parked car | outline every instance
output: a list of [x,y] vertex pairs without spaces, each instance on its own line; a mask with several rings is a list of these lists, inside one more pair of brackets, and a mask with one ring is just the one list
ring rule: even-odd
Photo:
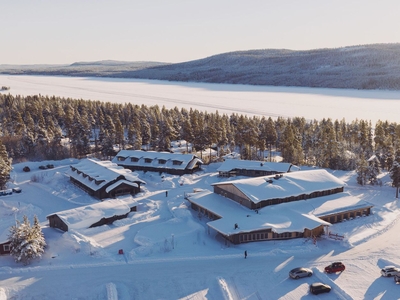
[[399,272],[394,275],[394,279],[395,283],[399,283],[400,281],[400,272]]
[[9,195],[13,194],[12,193],[12,189],[7,189],[5,190],[0,190],[0,196]]
[[289,273],[289,276],[294,279],[296,279],[304,277],[309,277],[313,275],[313,273],[311,269],[300,267],[292,269]]
[[21,193],[21,191],[22,191],[20,187],[16,187],[12,188],[12,191],[16,193]]
[[385,267],[381,269],[381,275],[385,277],[390,277],[397,274],[399,271],[400,273],[400,269],[396,268],[398,267],[392,266],[385,266]]
[[311,293],[316,295],[322,293],[327,293],[331,291],[331,286],[328,285],[320,282],[317,282],[310,285],[310,291]]
[[334,273],[341,272],[345,270],[345,265],[341,262],[335,262],[329,265],[330,266],[325,267],[325,272],[328,273]]
[[30,168],[27,166],[26,165],[23,169],[24,172],[30,172]]
[[47,169],[47,167],[43,165],[42,165],[38,167],[40,168],[39,169],[43,170]]
[[52,164],[48,164],[45,166],[49,169],[55,168],[54,167],[54,165]]

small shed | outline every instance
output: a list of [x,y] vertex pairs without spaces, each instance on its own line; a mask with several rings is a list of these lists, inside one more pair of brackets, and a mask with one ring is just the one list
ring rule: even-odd
[[123,200],[115,199],[117,200],[109,200],[94,204],[80,207],[73,209],[58,212],[47,216],[50,227],[57,228],[63,231],[76,230],[94,227],[112,223],[116,220],[126,218],[131,211],[136,211],[136,205],[129,205]]

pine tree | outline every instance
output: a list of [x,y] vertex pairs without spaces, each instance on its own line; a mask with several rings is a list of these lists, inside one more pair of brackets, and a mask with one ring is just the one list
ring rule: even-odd
[[11,159],[9,159],[8,154],[5,147],[0,140],[0,189],[5,189],[7,181],[9,180],[10,173],[12,168],[11,165]]
[[377,157],[375,156],[374,156],[369,160],[368,173],[368,180],[371,185],[374,185],[378,183],[378,175],[380,174],[381,170],[379,161]]
[[358,162],[356,169],[357,175],[357,183],[361,185],[365,185],[367,181],[368,177],[368,163],[364,157],[362,157]]
[[10,227],[10,237],[9,235],[11,241],[10,246],[11,250],[11,254],[14,258],[16,262],[21,262],[25,265],[29,264],[31,260],[36,258],[40,258],[44,251],[45,246],[46,248],[46,243],[37,216],[34,217],[34,224],[32,227],[30,224],[27,216],[24,215],[22,224],[18,219],[15,226]]
[[389,169],[390,177],[392,180],[392,186],[396,187],[396,197],[397,199],[399,194],[400,180],[400,152],[399,149],[396,153],[396,157],[390,170]]

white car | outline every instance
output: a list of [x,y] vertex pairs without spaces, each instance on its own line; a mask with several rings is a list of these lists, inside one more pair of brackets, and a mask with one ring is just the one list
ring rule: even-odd
[[400,269],[396,268],[398,267],[392,266],[385,266],[385,267],[381,269],[381,272],[382,276],[386,277],[390,277],[397,274],[399,271],[400,273]]
[[293,269],[289,272],[289,276],[294,279],[296,279],[304,277],[309,277],[313,275],[313,274],[312,270],[307,268],[300,267],[298,268]]

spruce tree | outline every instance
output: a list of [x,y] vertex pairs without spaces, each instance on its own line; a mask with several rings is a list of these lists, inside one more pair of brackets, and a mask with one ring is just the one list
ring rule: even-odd
[[8,154],[5,147],[0,140],[0,189],[4,189],[6,188],[6,184],[9,179],[11,170],[12,169],[11,164],[11,159],[9,159]]
[[368,163],[367,161],[363,156],[358,162],[356,169],[357,175],[357,183],[361,185],[365,185],[368,179]]
[[397,199],[399,194],[400,178],[400,150],[396,151],[396,156],[392,166],[390,170],[389,169],[390,177],[392,180],[392,186],[396,187],[396,197]]
[[29,264],[31,260],[36,258],[40,258],[44,252],[44,249],[46,246],[45,240],[37,216],[34,217],[34,224],[32,227],[30,224],[27,216],[24,215],[22,223],[17,220],[15,226],[10,227],[10,242],[11,254],[14,258],[17,263],[21,262],[25,265]]

